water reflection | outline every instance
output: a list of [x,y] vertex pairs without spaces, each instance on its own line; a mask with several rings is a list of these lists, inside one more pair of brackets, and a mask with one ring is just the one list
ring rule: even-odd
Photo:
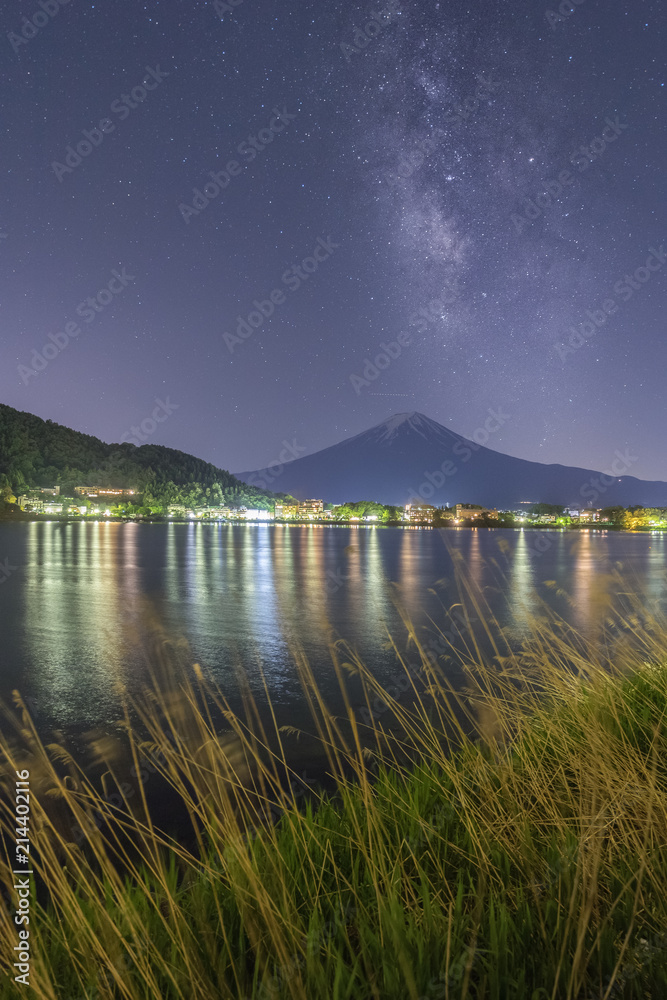
[[[609,580],[606,563],[605,552],[600,543],[600,539],[594,539],[589,532],[581,532],[570,548],[570,556],[573,566],[573,589],[572,596],[574,621],[579,628],[594,618],[593,607],[593,587],[598,595],[602,594],[605,583]],[[596,613],[600,611],[599,606]]]
[[19,625],[35,697],[63,722],[92,720],[101,706],[109,710],[116,704],[114,684],[125,679],[128,631],[136,611],[140,588],[137,551],[138,525],[113,523],[60,525],[55,523],[32,522],[24,527],[27,533],[25,578],[25,619]]
[[526,637],[530,619],[535,611],[535,589],[536,585],[535,570],[535,549],[529,546],[528,533],[524,530],[520,530],[517,535],[513,556],[510,563],[511,571],[508,578],[508,605],[515,609],[516,625],[521,634],[522,639]]
[[402,644],[403,629],[395,601],[397,596],[419,630],[431,629],[429,618],[445,624],[443,610],[459,599],[454,582],[457,568],[487,601],[491,611],[519,640],[527,636],[537,592],[584,633],[594,635],[597,621],[627,593],[644,595],[648,601],[664,604],[666,541],[663,533],[559,532],[403,529],[370,526],[187,524],[148,525],[108,523],[61,524],[40,522],[18,527],[11,536],[0,526],[5,548],[25,570],[0,591],[5,643],[4,699],[18,676],[47,707],[52,724],[80,728],[117,718],[116,680],[138,689],[146,679],[146,664],[134,642],[146,600],[156,603],[169,634],[188,638],[194,659],[206,666],[230,696],[237,690],[235,670],[240,665],[257,696],[262,696],[261,666],[273,696],[284,705],[298,706],[302,697],[290,648],[301,645],[326,689],[337,690],[328,651],[329,629],[353,643],[381,680],[396,671],[394,652],[386,648],[387,630]]

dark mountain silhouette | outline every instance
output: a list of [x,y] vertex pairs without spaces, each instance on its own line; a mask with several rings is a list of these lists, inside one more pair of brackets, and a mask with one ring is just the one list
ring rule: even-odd
[[555,464],[549,465],[527,461],[499,453],[454,433],[421,413],[398,414],[362,433],[313,454],[296,459],[279,470],[274,468],[236,473],[238,478],[257,487],[279,489],[300,498],[321,498],[334,503],[359,500],[374,500],[388,504],[404,505],[413,497],[438,505],[466,502],[512,510],[529,501],[569,505],[575,508],[620,505],[667,506],[667,483],[643,481],[624,474],[632,467],[634,457],[619,450],[604,473]]
[[268,508],[274,499],[273,492],[245,485],[228,472],[186,453],[159,445],[107,444],[98,439],[0,403],[0,487],[7,486],[18,492],[27,488],[60,485],[64,492],[76,485],[123,487],[147,491],[160,502],[178,502],[183,498],[202,503],[224,501]]

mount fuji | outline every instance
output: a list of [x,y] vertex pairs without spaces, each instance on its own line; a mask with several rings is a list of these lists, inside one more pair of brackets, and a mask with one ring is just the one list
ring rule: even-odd
[[[320,498],[332,503],[362,500],[372,500],[387,504],[404,505],[414,498],[439,506],[465,502],[513,510],[521,503],[544,502],[582,508],[621,505],[667,506],[667,483],[643,481],[626,474],[636,459],[628,452],[617,451],[610,464],[603,472],[554,464],[546,465],[505,455],[455,433],[420,412],[399,413],[368,430],[312,454],[264,469],[234,473],[239,479],[262,489],[286,492],[299,499]],[[488,418],[502,424],[502,414]]]

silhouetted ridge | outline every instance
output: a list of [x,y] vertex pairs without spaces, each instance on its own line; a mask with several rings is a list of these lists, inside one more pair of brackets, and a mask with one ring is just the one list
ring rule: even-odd
[[[276,478],[276,469],[236,473],[242,481],[284,490],[299,498],[318,497],[336,503],[365,499],[401,505],[416,496],[427,502],[440,505],[466,502],[511,509],[526,501],[555,503],[579,507],[642,504],[649,506],[667,506],[667,483],[642,481],[627,475],[611,475],[600,480],[600,472],[561,465],[546,465],[504,455],[485,446],[493,437],[493,432],[481,431],[477,443],[455,433],[419,411],[396,414],[363,432],[313,454],[299,458],[286,465]],[[628,471],[632,463],[614,458],[621,473]],[[491,416],[488,427],[499,421]]]

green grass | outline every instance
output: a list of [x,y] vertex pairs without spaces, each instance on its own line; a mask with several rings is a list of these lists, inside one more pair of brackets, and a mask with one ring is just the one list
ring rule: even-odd
[[[411,689],[399,702],[383,691],[350,650],[334,643],[331,662],[345,693],[348,671],[360,675],[368,705],[382,695],[390,708],[365,727],[354,705],[338,719],[324,705],[307,662],[294,653],[334,791],[300,796],[289,783],[295,735],[276,726],[265,733],[250,699],[244,716],[235,715],[180,645],[158,635],[153,690],[126,711],[127,747],[138,771],[149,754],[191,819],[191,847],[155,829],[142,788],[118,807],[105,800],[85,770],[56,745],[43,746],[26,711],[20,709],[14,733],[0,742],[8,803],[14,770],[30,767],[36,878],[49,895],[31,910],[31,993],[42,1000],[171,999],[419,1000],[667,997],[667,632],[627,619],[625,640],[611,643],[607,632],[588,645],[556,619],[535,618],[530,640],[515,654],[471,591],[467,597],[496,648],[495,661],[488,663],[471,632],[458,662],[469,683],[458,696],[448,687],[446,662],[433,662],[406,621],[410,647],[422,661],[421,681],[395,647]],[[1,997],[25,997],[25,987],[13,983],[14,914],[3,909],[0,956],[5,974]],[[93,748],[107,770],[106,783],[123,778],[120,750],[105,740]],[[5,806],[2,827],[13,838],[12,811]],[[225,718],[224,733],[209,709],[214,702]],[[13,884],[7,857],[0,873],[6,887]],[[80,846],[72,836],[73,827],[90,832]],[[106,817],[100,830],[91,818],[96,812]]]

